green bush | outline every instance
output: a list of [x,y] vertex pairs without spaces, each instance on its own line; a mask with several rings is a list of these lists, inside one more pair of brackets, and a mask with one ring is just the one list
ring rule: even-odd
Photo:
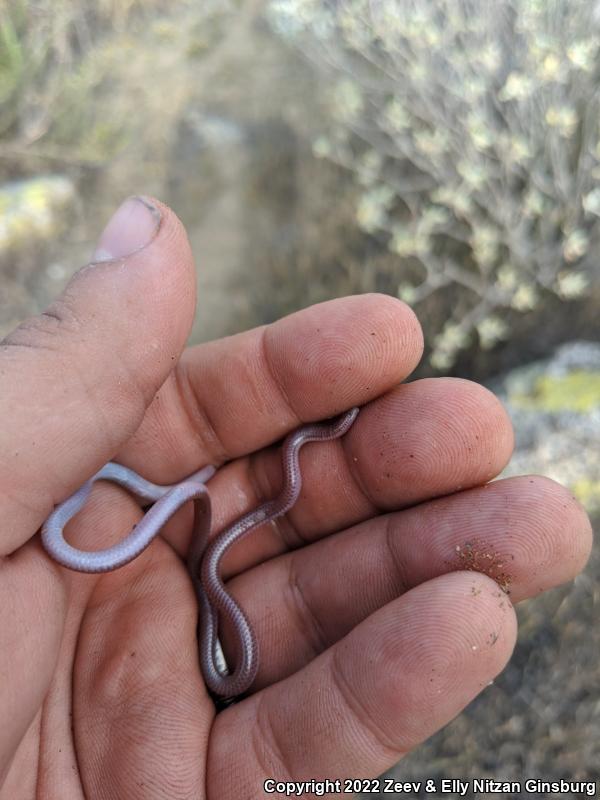
[[0,139],[14,147],[25,147],[43,141],[65,146],[85,143],[85,147],[70,149],[70,160],[102,158],[113,153],[124,123],[122,119],[101,120],[90,99],[90,92],[98,89],[110,67],[99,58],[98,42],[111,21],[97,9],[94,13],[84,4],[45,1],[32,5],[20,0],[15,0],[0,8]]
[[589,0],[415,0],[271,0],[269,17],[276,30],[304,51],[328,79],[327,119],[314,142],[314,152],[351,170],[361,188],[356,210],[356,224],[391,253],[400,298],[417,305],[436,293],[447,292],[447,314],[432,338],[431,364],[439,369],[451,367],[459,351],[475,340],[485,349],[508,337],[514,312],[528,313],[540,306],[547,291],[566,300],[580,297],[600,274],[597,257],[600,224],[599,30],[600,4]]
[[102,165],[138,136],[163,141],[167,130],[192,85],[192,63],[199,38],[211,33],[213,42],[217,42],[223,25],[233,11],[232,2],[181,0],[168,4],[158,0],[81,0],[40,0],[34,4],[21,0],[0,3],[0,155],[12,160],[11,174],[29,173],[28,158],[89,165]]

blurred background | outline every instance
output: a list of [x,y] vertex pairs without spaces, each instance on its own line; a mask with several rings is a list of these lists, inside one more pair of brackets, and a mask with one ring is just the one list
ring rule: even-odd
[[[451,374],[482,381],[499,393],[513,415],[518,451],[507,473],[542,472],[568,485],[597,521],[600,515],[600,1],[581,0],[174,0],[167,4],[158,0],[0,0],[0,338],[26,316],[40,310],[90,256],[98,233],[122,199],[131,193],[154,194],[172,206],[187,227],[198,266],[199,308],[191,339],[194,343],[242,330],[330,297],[375,290],[398,296],[414,307],[424,326],[428,347],[418,375]],[[502,675],[454,722],[394,770],[402,778],[470,777],[591,779],[600,776],[600,560],[595,553],[585,573],[572,584],[520,605],[521,633],[515,657]]]

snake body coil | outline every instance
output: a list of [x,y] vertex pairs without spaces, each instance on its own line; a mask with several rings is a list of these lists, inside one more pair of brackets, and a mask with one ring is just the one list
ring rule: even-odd
[[[194,532],[187,559],[188,567],[199,603],[199,659],[206,685],[216,696],[231,698],[247,691],[255,679],[258,668],[258,646],[254,632],[243,611],[226,590],[220,575],[220,561],[229,549],[256,528],[281,516],[291,509],[299,497],[302,482],[299,464],[299,451],[306,442],[333,440],[346,434],[356,418],[359,408],[354,408],[332,421],[304,425],[287,436],[282,447],[283,487],[278,496],[245,514],[209,542],[211,522],[211,505],[209,493],[204,483],[216,473],[214,467],[208,466],[177,484],[162,487],[149,482],[130,469],[111,462],[107,464],[72,495],[56,507],[43,525],[41,537],[43,545],[51,557],[63,566],[82,572],[93,573],[111,571],[126,564],[135,558],[148,546],[168,520],[188,501],[194,500]],[[114,546],[98,551],[84,551],[71,546],[64,538],[63,530],[68,521],[82,509],[90,495],[93,484],[99,480],[110,481],[122,486],[142,499],[153,503],[134,530]],[[235,631],[235,667],[231,673],[224,664],[218,636],[219,626],[226,619]]]

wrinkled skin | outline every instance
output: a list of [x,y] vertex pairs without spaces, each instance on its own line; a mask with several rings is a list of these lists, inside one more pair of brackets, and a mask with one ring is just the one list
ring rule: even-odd
[[[377,776],[455,716],[503,669],[515,644],[514,603],[573,578],[588,559],[592,534],[585,513],[565,489],[545,478],[527,476],[490,483],[509,460],[514,439],[506,412],[490,392],[469,381],[439,378],[400,385],[420,361],[423,336],[413,312],[398,300],[376,295],[347,297],[308,308],[268,326],[184,350],[195,309],[194,266],[184,229],[170,210],[158,204],[163,218],[150,244],[130,257],[83,268],[47,312],[22,324],[0,347],[0,720],[0,798],[212,798],[222,800],[263,796],[263,779]],[[213,533],[279,489],[279,453],[274,444],[302,422],[327,418],[355,404],[363,409],[344,440],[307,446],[300,455],[305,484],[299,502],[285,519],[260,529],[226,558],[225,577],[256,629],[260,650],[260,673],[249,697],[217,714],[199,675],[196,639],[196,603],[183,561],[190,537],[191,508],[183,508],[139,559],[114,573],[92,576],[72,573],[49,560],[35,534],[52,508],[111,458],[162,484],[177,481],[207,463],[226,464],[209,485],[215,514]],[[132,528],[142,515],[136,502],[117,486],[98,484],[86,509],[68,527],[68,537],[80,547],[108,546]],[[470,542],[490,558],[477,561],[491,576],[466,570],[461,549]],[[501,573],[508,597],[493,579]]]

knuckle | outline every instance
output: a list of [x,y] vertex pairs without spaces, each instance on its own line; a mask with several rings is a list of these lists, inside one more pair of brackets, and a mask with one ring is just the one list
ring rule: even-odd
[[6,336],[1,342],[2,346],[33,348],[42,350],[46,349],[54,351],[65,346],[65,335],[71,335],[79,333],[82,327],[80,319],[72,307],[67,301],[59,299],[53,302],[49,308],[37,315],[30,317],[19,324],[17,328]]

